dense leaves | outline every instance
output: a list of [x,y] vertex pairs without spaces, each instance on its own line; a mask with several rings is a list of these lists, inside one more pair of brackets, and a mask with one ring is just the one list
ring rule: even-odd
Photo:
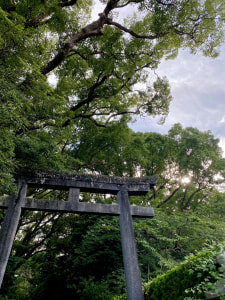
[[[214,241],[219,242],[224,240],[225,223],[223,219],[224,203],[225,199],[223,191],[218,191],[218,185],[223,179],[224,163],[218,143],[210,132],[201,132],[193,128],[184,129],[178,124],[174,125],[167,136],[154,133],[134,133],[122,123],[106,128],[97,128],[91,123],[83,123],[87,127],[78,134],[83,142],[74,141],[74,145],[63,148],[71,169],[86,170],[110,175],[114,174],[122,176],[149,175],[159,175],[159,182],[156,188],[144,197],[130,197],[131,204],[148,206],[151,202],[155,210],[155,218],[148,220],[134,220],[134,224],[139,260],[143,282],[146,282],[180,263],[188,255],[202,249],[206,243],[210,244]],[[47,298],[60,299],[66,294],[68,299],[75,297],[87,299],[101,297],[109,300],[115,295],[119,295],[125,292],[125,288],[118,218],[80,215],[24,212],[22,217],[1,293],[12,298],[16,294],[19,299],[43,299]],[[63,191],[54,192],[50,190],[28,189],[28,196],[39,198],[67,200],[68,193]],[[94,201],[104,203],[116,203],[115,197],[103,197],[97,194],[82,194],[82,201]],[[36,143],[23,158],[25,165],[26,156],[32,158],[32,151],[34,147],[45,149],[45,145],[49,145],[43,137],[42,143]],[[21,161],[24,150],[17,147],[17,156],[21,155]],[[187,156],[186,147],[192,146],[192,153]],[[46,158],[54,154],[46,148]],[[189,206],[184,207],[185,200],[190,202]],[[39,161],[33,161],[34,166],[38,166]],[[199,191],[199,182],[203,184]],[[215,178],[219,173],[221,178]],[[57,281],[57,288],[53,289]],[[33,156],[34,159],[42,156]],[[104,293],[105,288],[109,294]],[[188,181],[183,180],[188,177]]]
[[221,248],[217,246],[218,247],[214,247],[195,256],[187,258],[185,262],[181,264],[177,267],[167,272],[167,273],[156,278],[146,286],[146,292],[145,299],[156,299],[154,300],[161,299],[206,299],[205,291],[214,294],[213,298],[217,298],[216,296],[220,294],[216,283],[224,279],[224,271],[220,264],[218,264],[217,258],[220,254]]
[[[163,119],[168,113],[171,98],[169,85],[166,78],[159,78],[155,72],[162,58],[172,58],[176,56],[180,48],[189,47],[193,53],[199,50],[210,56],[214,56],[218,46],[223,40],[224,1],[127,1],[117,0],[103,1],[104,7],[95,21],[90,16],[92,0],[77,1],[0,1],[0,25],[1,29],[0,42],[0,102],[0,127],[2,140],[0,144],[1,162],[1,190],[8,192],[13,182],[12,176],[14,167],[23,164],[44,168],[76,170],[80,168],[78,159],[73,160],[76,166],[71,166],[65,149],[70,149],[75,144],[84,143],[82,137],[91,123],[99,127],[114,126],[121,122],[125,125],[134,115],[161,115]],[[119,14],[125,8],[135,16],[123,21]]]
[[[223,240],[225,225],[223,221],[224,203],[224,194],[216,189],[224,179],[224,163],[217,140],[208,132],[201,132],[194,128],[184,128],[176,123],[166,136],[154,133],[133,133],[126,124],[137,115],[160,115],[162,123],[168,113],[171,99],[169,83],[166,78],[160,78],[157,74],[157,68],[163,58],[170,59],[175,58],[181,48],[188,47],[193,54],[200,50],[207,56],[216,57],[219,44],[224,41],[224,0],[133,1],[113,0],[101,1],[104,7],[95,20],[91,19],[92,0],[34,1],[0,1],[0,194],[11,193],[15,189],[14,170],[19,166],[123,176],[159,175],[158,186],[145,197],[131,197],[131,203],[138,205],[154,205],[156,218],[149,220],[135,220],[134,225],[143,283],[177,265],[188,254],[201,249],[206,242]],[[4,299],[75,299],[110,299],[115,295],[124,294],[125,289],[118,222],[118,218],[55,214],[39,212],[23,212],[0,297]],[[66,199],[65,193],[29,189],[28,196],[52,199]],[[115,202],[115,198],[84,194],[82,201]],[[124,9],[134,15],[124,21],[120,16]],[[187,155],[186,149],[192,149],[191,155]]]

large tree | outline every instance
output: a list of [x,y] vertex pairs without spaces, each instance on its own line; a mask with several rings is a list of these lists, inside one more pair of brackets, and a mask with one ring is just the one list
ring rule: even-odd
[[[210,132],[201,132],[194,128],[183,129],[179,124],[174,125],[166,136],[155,133],[134,133],[122,123],[113,125],[107,128],[95,127],[94,123],[90,123],[79,133],[80,143],[75,139],[68,149],[64,149],[69,167],[83,172],[87,169],[99,173],[134,176],[138,173],[142,175],[159,175],[159,182],[153,193],[144,197],[130,197],[131,203],[145,206],[150,205],[150,199],[155,210],[155,218],[147,220],[133,220],[135,231],[140,265],[144,282],[182,261],[186,255],[202,249],[203,245],[212,241],[220,241],[224,239],[224,194],[217,191],[215,186],[219,180],[214,176],[218,174],[223,175],[224,169],[224,159],[222,159],[218,142]],[[85,299],[111,299],[113,294],[120,294],[124,289],[124,285],[118,218],[81,215],[57,214],[42,212],[28,212],[23,212],[7,271],[5,276],[1,294],[8,298],[27,299],[31,296],[35,299],[42,299],[54,297],[62,298],[62,294],[66,295],[68,299],[81,296]],[[45,190],[29,188],[28,194],[38,198],[67,200],[69,192]],[[82,201],[94,201],[104,203],[116,202],[115,196],[105,198],[101,195],[95,194],[82,194]],[[20,160],[25,163],[29,153],[22,157],[23,149],[21,149]],[[192,153],[188,156],[186,152],[187,147],[192,148]],[[185,177],[190,176],[190,182],[182,182]],[[52,288],[57,281],[57,289]],[[20,293],[27,295],[20,298]],[[109,291],[106,295],[105,290]]]
[[[147,165],[147,161],[143,162],[142,153],[149,153],[145,145],[141,144],[141,134],[133,137],[126,124],[134,115],[161,115],[163,119],[168,112],[171,99],[169,86],[167,80],[156,75],[157,67],[163,58],[175,58],[180,48],[189,47],[193,54],[199,50],[209,56],[215,56],[217,48],[223,40],[224,1],[177,0],[173,1],[150,0],[146,1],[139,0],[129,1],[116,0],[102,1],[103,7],[95,21],[91,19],[92,0],[16,1],[0,0],[0,183],[1,192],[11,192],[14,168],[20,165],[75,171],[93,171],[106,174],[135,175],[136,167],[143,165],[149,173],[162,172],[165,165],[158,160]],[[25,260],[35,264],[38,282],[39,278],[45,278],[46,273],[39,273],[39,258],[44,260],[53,258],[62,263],[61,253],[65,251],[65,261],[69,271],[71,255],[70,250],[82,252],[89,238],[87,229],[87,240],[77,248],[69,239],[73,228],[59,215],[27,214],[21,220],[22,236],[18,231],[17,241],[14,245],[15,256],[11,259],[12,275],[16,269],[24,274],[28,271],[21,266]],[[144,253],[143,264],[144,268],[148,267],[149,241],[154,241],[160,251],[167,256],[168,241],[173,252],[174,239],[180,238],[170,230],[166,236],[159,236],[157,229],[151,232],[145,224],[140,224],[140,230],[147,228],[145,238],[141,237],[140,251]],[[108,224],[99,219],[96,226],[99,231],[99,242],[105,239],[102,233],[103,224]],[[124,22],[121,18],[120,13],[124,9],[134,14]],[[81,217],[77,223],[83,233],[91,218],[83,226]],[[62,250],[62,236],[68,239],[68,246]],[[62,265],[52,265],[56,275],[62,269]],[[41,222],[37,239],[35,228]],[[81,274],[85,269],[87,263],[83,259],[84,269],[80,268]],[[154,271],[160,267],[153,264],[151,266]],[[159,256],[152,246],[152,253]],[[68,217],[68,223],[76,222]],[[108,230],[116,229],[109,224]],[[83,280],[87,287],[90,282]],[[7,291],[9,286],[6,281],[5,286]],[[83,236],[78,234],[77,241]],[[93,260],[92,268],[97,263]],[[162,149],[156,147],[161,154]],[[10,280],[16,279],[11,275]],[[120,266],[118,260],[116,266]]]
[[[121,121],[126,122],[135,114],[167,115],[171,98],[167,80],[154,74],[162,58],[173,58],[177,55],[179,48],[189,47],[192,53],[201,50],[205,55],[216,56],[216,48],[223,39],[224,1],[179,0],[175,1],[144,1],[138,0],[130,1],[116,0],[102,1],[104,8],[99,14],[97,20],[92,20],[90,13],[93,5],[91,0],[79,1],[68,0],[56,1],[2,1],[0,3],[0,25],[1,29],[0,42],[0,95],[1,99],[0,118],[1,142],[0,140],[1,189],[6,191],[10,189],[10,180],[15,165],[21,163],[20,158],[28,155],[26,165],[36,164],[43,168],[51,168],[66,169],[65,151],[75,139],[79,144],[79,134],[91,122],[97,126],[104,127]],[[134,15],[123,22],[119,13],[125,9]],[[53,75],[55,79],[53,83],[50,79]]]

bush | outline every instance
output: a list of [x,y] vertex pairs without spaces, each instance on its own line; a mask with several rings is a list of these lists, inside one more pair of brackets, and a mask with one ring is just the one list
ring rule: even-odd
[[156,300],[161,299],[170,300],[189,299],[205,299],[204,291],[216,292],[217,287],[216,282],[224,277],[224,271],[217,262],[217,258],[221,250],[221,247],[212,247],[212,248],[200,253],[199,252],[196,256],[192,256],[188,258],[187,257],[185,262],[180,264],[179,266],[170,270],[163,275],[161,275],[155,278],[145,286],[145,300]]

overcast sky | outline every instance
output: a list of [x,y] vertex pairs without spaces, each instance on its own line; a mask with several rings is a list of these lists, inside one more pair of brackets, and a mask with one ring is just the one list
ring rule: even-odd
[[[167,77],[169,81],[173,98],[170,107],[170,111],[164,125],[157,125],[157,118],[146,117],[144,118],[138,118],[136,122],[129,125],[134,131],[149,132],[158,132],[162,134],[167,134],[168,130],[176,123],[180,123],[184,127],[195,127],[202,131],[211,131],[215,137],[220,139],[220,145],[223,147],[225,156],[225,46],[221,46],[219,58],[212,59],[208,57],[204,57],[201,53],[195,55],[191,55],[188,50],[181,50],[177,58],[173,60],[163,61],[157,71],[158,75]],[[92,15],[95,20],[98,18],[98,13],[103,11],[104,7],[96,0],[96,5]],[[127,8],[122,10],[121,19],[130,15],[132,15],[132,11],[127,10]]]
[[157,119],[149,117],[138,119],[136,123],[132,124],[131,128],[136,131],[153,131],[166,134],[171,127],[176,123],[181,123],[183,127],[195,127],[202,131],[212,131],[213,135],[221,139],[221,145],[225,146],[225,46],[221,47],[220,56],[215,59],[205,57],[200,54],[192,55],[186,50],[181,51],[177,58],[174,60],[163,61],[157,71],[158,74],[166,76],[170,83],[173,99],[170,106],[170,111],[168,116],[164,125],[157,125]]

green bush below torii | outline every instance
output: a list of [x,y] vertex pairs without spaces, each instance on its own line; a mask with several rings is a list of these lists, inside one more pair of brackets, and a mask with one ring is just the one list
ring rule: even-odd
[[217,259],[222,247],[214,246],[203,252],[198,253],[197,255],[188,257],[184,263],[182,263],[177,267],[170,270],[164,274],[155,278],[145,286],[145,300],[155,300],[162,299],[160,300],[189,299],[205,299],[206,297],[205,292],[217,294],[219,297],[220,293],[217,283],[223,279],[225,280],[224,270],[218,262]]

